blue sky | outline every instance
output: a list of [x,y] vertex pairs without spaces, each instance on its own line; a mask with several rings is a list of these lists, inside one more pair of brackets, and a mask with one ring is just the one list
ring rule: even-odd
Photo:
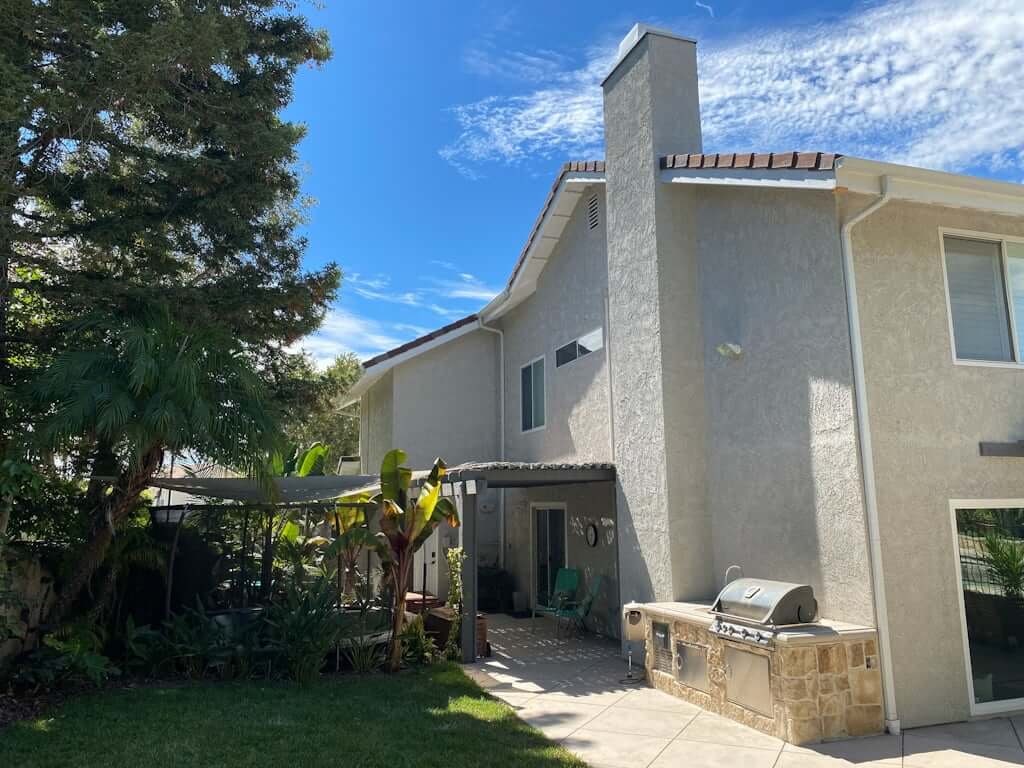
[[734,0],[612,3],[601,0],[541,2],[406,2],[327,0],[323,8],[305,7],[313,23],[330,32],[335,57],[325,68],[301,71],[287,116],[308,126],[300,151],[305,193],[317,201],[309,213],[307,266],[336,261],[346,273],[339,298],[320,332],[301,345],[322,365],[344,350],[368,357],[478,309],[504,284],[562,160],[602,158],[600,83],[619,40],[637,20],[698,38],[705,151],[826,150],[1024,183],[1024,2],[1017,0],[900,0],[893,2]]

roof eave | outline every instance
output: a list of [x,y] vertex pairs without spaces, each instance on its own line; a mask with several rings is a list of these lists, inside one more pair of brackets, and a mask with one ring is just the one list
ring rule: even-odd
[[887,180],[887,190],[890,198],[956,208],[965,208],[993,213],[1024,217],[1024,185],[947,172],[845,156],[837,165],[836,175],[837,187],[850,192],[877,196],[882,194],[883,178]]
[[531,233],[529,243],[518,261],[512,277],[504,290],[500,293],[478,313],[484,323],[496,320],[530,296],[535,289],[537,280],[564,231],[580,198],[591,185],[605,183],[604,171],[563,170],[558,179],[536,225]]

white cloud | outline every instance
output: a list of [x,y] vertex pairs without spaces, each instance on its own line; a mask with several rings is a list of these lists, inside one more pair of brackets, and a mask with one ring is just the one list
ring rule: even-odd
[[312,357],[319,368],[327,367],[340,354],[352,352],[364,359],[402,344],[419,333],[409,334],[410,326],[402,324],[385,324],[341,308],[336,308],[329,311],[321,328],[315,333],[296,344],[295,348],[303,350]]
[[[1024,4],[1018,0],[903,0],[859,10],[836,22],[797,29],[761,30],[747,41],[702,45],[700,62],[702,115],[707,151],[821,149],[950,170],[980,167],[1003,176],[1019,177],[1024,168],[1024,92],[1019,85],[1024,66]],[[553,156],[579,158],[602,155],[602,108],[599,82],[611,65],[611,49],[588,52],[586,64],[576,69],[552,69],[561,59],[541,56],[548,63],[533,70],[539,81],[529,92],[505,98],[493,97],[452,109],[461,133],[439,153],[467,176],[476,177],[487,162],[514,163]]]

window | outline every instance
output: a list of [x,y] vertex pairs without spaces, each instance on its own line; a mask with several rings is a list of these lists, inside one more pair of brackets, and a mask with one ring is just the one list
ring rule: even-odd
[[943,242],[950,312],[956,359],[963,360],[1024,363],[1024,243],[1018,242],[944,235]]
[[603,329],[598,328],[561,347],[556,350],[556,368],[567,364],[594,351],[600,350],[603,346]]
[[544,427],[545,421],[544,358],[538,359],[521,368],[521,405],[522,431],[525,432]]

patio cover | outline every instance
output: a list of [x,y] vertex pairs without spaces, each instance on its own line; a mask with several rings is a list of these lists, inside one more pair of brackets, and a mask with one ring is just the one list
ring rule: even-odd
[[[378,475],[338,475],[333,476],[283,477],[274,479],[278,489],[277,503],[293,503],[329,500],[359,492],[374,492],[379,486]],[[263,489],[251,479],[238,477],[230,478],[204,477],[168,478],[155,477],[150,481],[149,486],[187,493],[200,496],[254,503],[273,503]]]

